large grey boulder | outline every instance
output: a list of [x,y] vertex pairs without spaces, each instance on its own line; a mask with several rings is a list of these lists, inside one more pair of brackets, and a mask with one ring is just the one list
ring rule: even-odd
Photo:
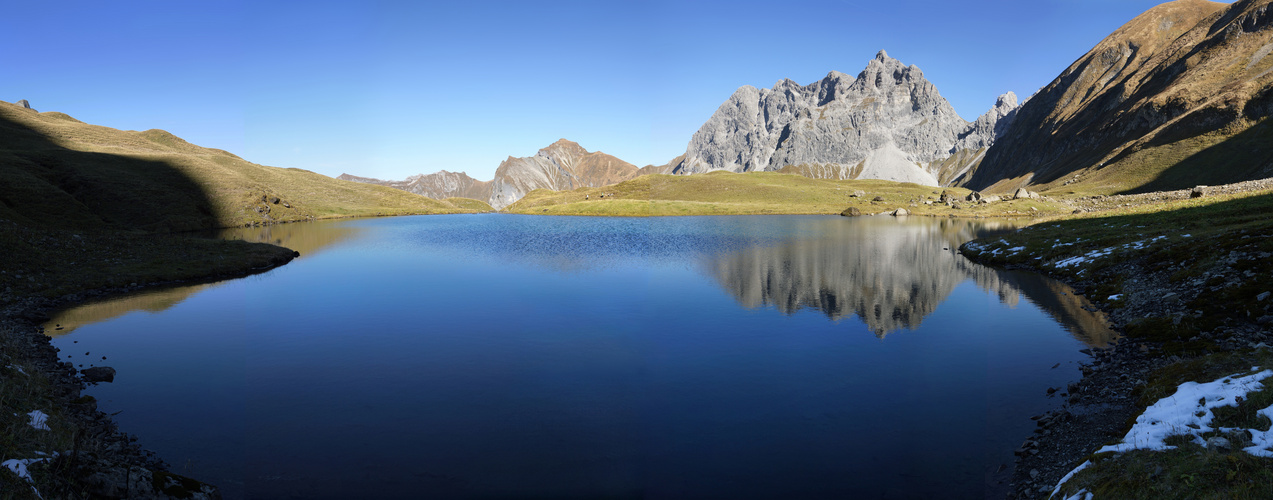
[[27,100],[23,99],[22,99],[14,103],[17,105],[27,109],[32,109],[31,105],[30,104]]

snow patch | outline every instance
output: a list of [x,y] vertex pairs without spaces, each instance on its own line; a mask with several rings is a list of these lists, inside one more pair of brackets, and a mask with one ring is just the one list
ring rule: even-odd
[[1062,485],[1073,477],[1077,473],[1092,465],[1092,461],[1088,460],[1078,466],[1063,477],[1058,483],[1049,497],[1050,498],[1056,496],[1060,491]]
[[[1263,388],[1262,381],[1273,375],[1273,370],[1265,370],[1260,372],[1240,377],[1232,375],[1207,383],[1187,382],[1180,385],[1175,394],[1162,399],[1148,408],[1137,418],[1136,423],[1119,444],[1102,447],[1096,453],[1111,452],[1119,453],[1139,449],[1158,451],[1176,448],[1166,444],[1165,439],[1171,436],[1192,436],[1195,443],[1206,446],[1201,434],[1213,431],[1211,424],[1214,417],[1213,408],[1225,406],[1236,406],[1236,398]],[[1258,456],[1273,456],[1266,448],[1273,443],[1273,431],[1249,430],[1253,436],[1254,445],[1243,450]],[[1273,406],[1260,411],[1273,415]],[[1225,432],[1235,430],[1231,428],[1221,428]]]
[[30,418],[29,425],[38,430],[50,430],[47,424],[48,415],[39,410],[33,410],[27,414]]

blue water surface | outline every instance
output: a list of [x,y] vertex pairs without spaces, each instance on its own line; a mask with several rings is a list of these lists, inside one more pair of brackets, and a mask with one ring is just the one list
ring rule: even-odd
[[116,380],[90,389],[101,407],[179,472],[219,485],[228,498],[852,498],[981,498],[994,491],[1013,450],[1034,428],[1028,417],[1058,405],[1044,390],[1078,379],[1079,349],[1108,342],[1110,333],[1063,285],[1037,277],[984,268],[957,255],[958,244],[1006,224],[929,218],[786,216],[635,218],[558,217],[489,214],[385,218],[311,223],[238,231],[228,236],[274,242],[301,251],[301,259],[261,275],[211,285],[156,291],[64,313],[53,321],[74,330],[53,339],[69,362],[115,366]]

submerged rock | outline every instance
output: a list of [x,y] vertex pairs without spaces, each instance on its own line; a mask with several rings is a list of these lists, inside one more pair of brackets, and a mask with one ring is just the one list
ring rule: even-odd
[[109,367],[91,367],[81,370],[81,373],[84,380],[88,382],[113,382],[113,379],[116,373],[116,369]]

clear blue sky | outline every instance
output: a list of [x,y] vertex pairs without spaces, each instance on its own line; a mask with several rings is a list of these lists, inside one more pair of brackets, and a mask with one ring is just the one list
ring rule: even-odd
[[250,2],[195,0],[101,2],[74,3],[55,1],[9,2],[4,7],[5,29],[0,32],[0,100],[28,99],[40,111],[63,111],[85,122],[123,129],[165,129],[198,145],[225,149],[262,165],[306,168],[332,177],[344,172],[393,180],[447,168],[487,180],[506,156],[527,156],[561,137],[639,165],[664,163],[683,152],[692,134],[738,86],[768,87],[785,77],[807,85],[835,69],[855,76],[881,48],[907,64],[917,64],[964,118],[973,120],[1009,89],[1023,98],[1049,82],[1111,31],[1159,2],[1154,0],[1034,0],[979,2],[922,1],[700,2]]

